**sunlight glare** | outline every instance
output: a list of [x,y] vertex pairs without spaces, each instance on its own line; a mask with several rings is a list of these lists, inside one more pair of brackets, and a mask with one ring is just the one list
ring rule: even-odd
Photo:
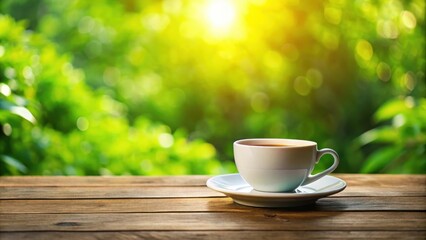
[[218,29],[226,29],[230,27],[235,21],[236,15],[236,11],[235,7],[231,1],[223,0],[211,0],[206,7],[206,16],[209,23],[213,28]]

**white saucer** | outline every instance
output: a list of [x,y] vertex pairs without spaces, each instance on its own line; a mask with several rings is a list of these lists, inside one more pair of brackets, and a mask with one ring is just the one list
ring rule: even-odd
[[237,203],[244,205],[256,207],[293,207],[313,204],[316,200],[342,191],[346,186],[346,182],[334,176],[326,176],[308,185],[301,186],[291,193],[277,193],[256,191],[238,174],[229,174],[225,175],[221,175],[210,178],[206,183],[209,188],[222,193],[230,197]]

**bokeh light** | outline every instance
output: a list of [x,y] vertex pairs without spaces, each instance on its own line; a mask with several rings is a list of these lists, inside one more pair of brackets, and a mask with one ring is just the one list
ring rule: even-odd
[[205,8],[205,12],[207,20],[211,27],[217,30],[225,30],[229,28],[234,24],[236,17],[236,7],[231,0],[210,0]]

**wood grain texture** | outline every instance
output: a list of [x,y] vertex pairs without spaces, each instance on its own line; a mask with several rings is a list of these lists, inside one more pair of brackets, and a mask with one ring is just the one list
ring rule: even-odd
[[155,240],[170,240],[183,239],[187,240],[204,239],[218,239],[222,240],[226,239],[241,240],[253,239],[258,240],[275,239],[286,240],[290,239],[294,240],[309,239],[367,239],[371,240],[382,239],[404,239],[409,240],[426,239],[426,231],[121,231],[119,232],[18,232],[9,232],[1,234],[1,240],[14,240],[18,239],[29,240],[49,240],[54,239],[69,240],[96,240],[103,239],[126,240],[144,239]]
[[[212,190],[204,186],[195,187],[193,186],[160,187],[150,186],[131,186],[95,187],[91,186],[83,187],[32,187],[27,186],[23,187],[0,187],[0,199],[108,199],[131,198],[153,198],[206,197],[222,197],[226,195]],[[343,191],[331,197],[372,197],[376,196],[399,197],[415,196],[419,197],[426,196],[426,188],[422,185],[385,187],[381,186],[349,186]]]
[[348,186],[343,192],[318,200],[315,205],[288,209],[275,208],[271,209],[247,207],[233,203],[232,199],[210,189],[204,185],[209,176],[132,177],[0,177],[0,239],[200,239],[356,239],[360,238],[377,239],[426,239],[426,175],[385,175],[335,174],[347,182]]
[[0,199],[115,199],[138,198],[163,198],[194,197],[221,197],[225,196],[204,186],[202,187],[155,187],[151,186],[143,187],[132,187],[134,186],[124,187],[117,186],[111,187],[93,187],[88,187],[0,187]]
[[6,176],[0,177],[0,186],[12,186],[16,187],[21,186],[41,186],[48,187],[71,186],[104,186],[102,187],[109,186],[113,187],[116,186],[204,186],[209,176],[195,175],[191,175],[187,176],[11,176],[13,177]]
[[[4,176],[0,177],[0,186],[87,186],[205,186],[205,182],[212,176],[194,175],[189,176],[83,176],[12,176],[14,177]],[[418,185],[422,185],[426,189],[426,175],[407,175],[403,174],[399,175],[381,174],[331,174],[346,181],[349,186],[359,186],[363,187],[372,186],[384,187],[401,186],[405,186],[409,187]]]
[[390,231],[395,230],[426,231],[426,212],[321,212],[313,211],[301,213],[297,211],[287,212],[276,211],[272,213],[268,212],[210,212],[172,213],[135,213],[75,214],[0,214],[0,231],[121,231],[154,230],[269,230],[328,230],[332,231],[341,230],[364,231]]
[[[0,201],[0,213],[18,213],[22,214],[27,213],[134,213],[189,212],[257,212],[288,211],[288,209],[262,209],[249,207],[233,203],[232,198],[189,198],[167,199],[94,199],[64,200],[4,200]],[[304,211],[426,211],[426,197],[394,197],[390,198],[374,197],[342,197],[340,198],[325,198],[318,200],[315,205],[296,208],[296,210],[303,212]]]
[[[172,198],[181,197],[217,197],[224,196],[223,194],[213,191],[205,187],[205,182],[209,176],[165,177],[61,177],[0,177],[0,199],[84,199],[133,198],[161,198],[168,197]],[[355,175],[341,174],[336,176],[340,177],[346,181],[348,186],[344,191],[332,196],[335,197],[363,197],[386,196],[390,197],[421,196],[426,196],[426,175]]]

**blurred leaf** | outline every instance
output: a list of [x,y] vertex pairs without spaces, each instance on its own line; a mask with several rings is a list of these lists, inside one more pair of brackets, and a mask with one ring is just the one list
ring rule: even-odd
[[407,111],[407,107],[404,101],[400,99],[391,99],[393,100],[389,101],[381,106],[374,116],[375,120],[379,122],[391,119],[398,114]]
[[18,171],[22,173],[26,173],[27,171],[27,167],[19,161],[18,160],[6,155],[0,155],[0,159],[10,168]]
[[388,147],[380,149],[381,150],[374,153],[365,161],[364,165],[361,170],[361,173],[375,173],[382,172],[385,167],[400,156],[402,152],[402,148],[393,146],[392,147]]
[[400,136],[399,132],[394,128],[390,126],[384,126],[382,127],[370,130],[364,133],[358,138],[361,144],[364,145],[369,144],[373,142],[382,143],[389,143],[398,141]]
[[30,122],[34,124],[36,123],[36,119],[28,109],[24,107],[15,105],[9,102],[0,99],[0,109],[5,110],[13,114],[17,115]]

